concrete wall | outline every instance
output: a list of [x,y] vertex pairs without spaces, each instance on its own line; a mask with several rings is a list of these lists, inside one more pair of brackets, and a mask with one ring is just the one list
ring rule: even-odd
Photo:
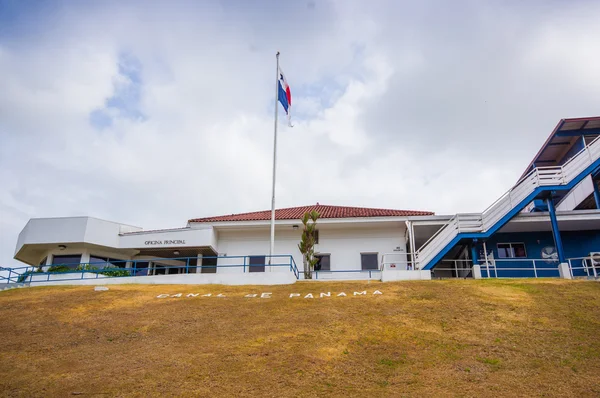
[[[383,254],[392,252],[398,247],[406,253],[405,226],[401,225],[380,227],[370,227],[366,225],[349,225],[345,227],[324,225],[319,227],[319,243],[315,247],[315,254],[330,254],[331,271],[350,270],[361,270],[361,253],[377,253],[379,262]],[[269,228],[255,228],[235,231],[220,231],[218,247],[220,255],[234,256],[241,255],[265,255],[269,253]],[[276,230],[275,254],[291,254],[301,272],[303,268],[302,257],[297,246],[301,236],[301,229],[295,230],[291,228]],[[242,259],[233,260],[220,260],[218,265],[233,264],[241,264]],[[241,272],[242,268],[219,268],[217,272]],[[349,279],[365,279],[365,276],[358,276],[354,273],[347,273],[343,275]],[[326,272],[321,272],[318,278],[327,278]],[[288,262],[282,258],[281,262]]]
[[72,242],[83,242],[85,231],[87,224],[87,217],[73,217],[69,218],[41,219],[31,219],[20,233],[17,244],[16,254],[23,244],[69,243]]
[[[101,275],[97,280],[95,274],[84,273],[84,279],[68,280],[60,280],[81,277],[81,273],[76,276],[70,275],[51,275],[51,281],[35,283],[31,286],[61,285],[99,285],[122,284],[208,284],[235,285],[277,285],[292,284],[296,282],[294,274],[290,272],[279,272],[277,273],[215,274],[197,274],[167,275],[132,277],[104,277]],[[34,276],[34,280],[38,279],[45,281],[48,275],[41,275],[39,276]]]
[[[119,242],[117,247],[124,248],[153,248],[176,247],[194,247],[209,246],[216,248],[217,242],[213,228],[206,228],[204,229],[185,229],[156,232],[138,233],[120,236]],[[185,241],[185,243],[167,243],[164,241]]]
[[[22,261],[35,264],[39,261],[42,249],[55,250],[59,244],[66,244],[68,249],[71,244],[87,243],[102,246],[119,248],[119,233],[124,228],[129,230],[138,228],[90,217],[65,217],[63,218],[49,218],[31,219],[20,233],[15,252],[15,257]],[[20,253],[24,247],[34,247],[34,250],[24,250]]]
[[[236,256],[268,255],[270,248],[270,230],[267,228],[251,228],[243,230],[219,231],[218,247],[219,255]],[[274,254],[285,255],[292,255],[300,271],[302,268],[302,258],[297,246],[301,236],[301,231],[290,228],[285,230],[276,230],[275,250]],[[233,258],[229,259],[219,259],[217,273],[238,273],[243,272],[243,267],[227,267],[219,268],[222,266],[240,265],[244,264],[244,259],[240,258]],[[282,266],[267,268],[266,271],[278,272],[283,271],[288,272],[289,268]],[[274,259],[277,264],[289,263],[288,258]]]
[[412,270],[411,271],[403,270],[383,270],[381,278],[382,282],[398,281],[405,280],[431,280],[431,271],[427,270],[420,270],[416,271]]

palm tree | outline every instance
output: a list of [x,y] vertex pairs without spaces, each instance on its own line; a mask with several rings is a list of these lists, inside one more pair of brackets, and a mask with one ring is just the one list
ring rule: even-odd
[[317,211],[314,210],[310,212],[306,212],[301,220],[304,226],[300,243],[299,242],[298,247],[303,256],[304,276],[305,279],[312,279],[312,272],[318,260],[314,255],[314,247],[316,239],[316,222],[320,215]]

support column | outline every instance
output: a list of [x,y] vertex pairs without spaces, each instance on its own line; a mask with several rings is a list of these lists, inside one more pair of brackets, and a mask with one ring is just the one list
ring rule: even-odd
[[202,273],[203,258],[203,254],[202,253],[198,253],[197,258],[197,260],[195,272],[198,273]]
[[571,274],[567,263],[565,257],[562,242],[558,225],[554,203],[552,197],[546,199],[548,207],[550,217],[551,221],[552,231],[558,255],[559,263],[559,273],[561,278],[566,279],[571,279]]
[[477,265],[479,264],[478,260],[477,241],[475,238],[471,246],[471,256],[473,264],[473,265]]
[[596,209],[600,209],[600,189],[598,188],[597,181],[592,178],[592,182],[594,190],[593,191],[595,201]]
[[82,253],[80,261],[81,264],[88,264],[90,261],[90,254],[89,250],[84,249],[82,252]]

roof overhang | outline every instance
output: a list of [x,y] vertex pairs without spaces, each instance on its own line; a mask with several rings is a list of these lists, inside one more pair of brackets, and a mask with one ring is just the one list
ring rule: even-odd
[[[557,219],[560,232],[572,231],[600,230],[600,210],[577,210],[557,212]],[[496,233],[534,232],[552,231],[549,213],[545,212],[537,213],[523,213],[518,215]]]
[[522,178],[535,167],[555,166],[562,160],[574,144],[584,136],[596,136],[600,135],[600,116],[592,117],[561,119],[557,125],[523,173]]
[[63,217],[55,218],[31,219],[26,225],[19,235],[15,252],[14,258],[28,264],[38,264],[47,252],[66,248],[60,246],[66,246],[70,251],[74,249],[91,248],[113,251],[118,251],[125,254],[134,254],[139,251],[183,248],[206,248],[215,252],[217,242],[214,230],[209,225],[201,228],[185,228],[162,230],[142,231],[140,228],[90,217]]
[[[351,224],[362,225],[370,225],[396,223],[403,223],[411,218],[407,216],[397,216],[395,217],[376,217],[354,218],[341,218],[319,219],[317,220],[317,224],[322,225],[344,225],[346,226]],[[211,222],[190,222],[189,224],[191,228],[196,228],[209,225],[218,230],[223,229],[253,228],[256,227],[269,227],[272,221],[268,220],[254,220],[252,221],[233,221]],[[300,225],[302,222],[298,219],[291,219],[289,220],[275,220],[275,226],[287,226]]]

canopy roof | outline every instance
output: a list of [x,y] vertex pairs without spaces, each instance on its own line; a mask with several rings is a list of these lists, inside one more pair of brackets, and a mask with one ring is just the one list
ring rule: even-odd
[[577,142],[583,136],[587,144],[600,134],[600,116],[592,117],[561,119],[555,128],[534,158],[524,172],[521,178],[531,171],[535,167],[555,166],[561,163],[570,150]]

